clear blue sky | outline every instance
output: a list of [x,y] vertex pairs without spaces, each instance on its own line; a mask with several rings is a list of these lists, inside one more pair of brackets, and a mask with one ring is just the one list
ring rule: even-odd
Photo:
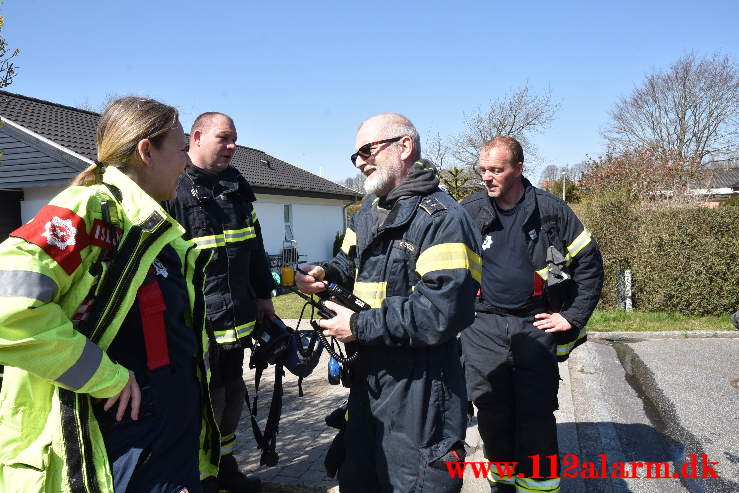
[[415,123],[423,137],[438,131],[444,136],[461,131],[464,115],[526,83],[538,94],[549,89],[562,106],[551,129],[535,139],[543,164],[571,165],[604,149],[600,133],[616,100],[638,86],[646,73],[665,67],[691,49],[702,55],[718,51],[739,58],[739,0],[527,1],[420,1],[368,2],[330,1],[263,1],[73,0],[6,0],[0,9],[7,23],[2,32],[12,48],[20,48],[18,77],[7,90],[72,106],[86,105],[98,110],[109,94],[143,94],[178,106],[186,130],[202,111],[223,111],[235,117],[240,144],[256,148],[335,181],[356,174],[349,161],[356,127],[364,118],[385,110],[403,113]]

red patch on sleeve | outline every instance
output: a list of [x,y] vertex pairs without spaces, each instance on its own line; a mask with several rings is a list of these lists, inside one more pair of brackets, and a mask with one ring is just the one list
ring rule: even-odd
[[82,261],[80,252],[91,243],[86,227],[85,220],[71,210],[53,205],[45,205],[31,221],[12,232],[10,236],[21,238],[40,247],[63,268],[69,276],[78,268]]
[[115,249],[122,235],[123,231],[122,229],[113,227],[106,227],[104,222],[100,219],[94,219],[91,232],[91,244],[109,250]]

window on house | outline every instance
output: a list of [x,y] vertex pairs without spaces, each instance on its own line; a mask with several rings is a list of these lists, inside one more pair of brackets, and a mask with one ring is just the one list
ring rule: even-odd
[[284,204],[284,216],[285,236],[286,241],[292,241],[294,238],[293,234],[292,219],[292,204]]

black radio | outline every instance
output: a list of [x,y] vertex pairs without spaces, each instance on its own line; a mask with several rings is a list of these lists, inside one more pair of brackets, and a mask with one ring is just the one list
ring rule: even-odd
[[[325,300],[328,299],[332,299],[342,305],[356,312],[363,311],[369,309],[370,307],[367,303],[357,297],[345,288],[335,283],[328,283],[324,282],[326,290],[317,294],[318,297]],[[304,275],[306,274],[301,271]]]
[[[331,300],[355,312],[367,310],[371,308],[368,304],[340,285],[331,282],[321,281],[327,289],[317,294],[318,301],[294,288],[290,289],[316,309],[321,317],[325,319],[333,318],[336,314],[325,305],[325,301]],[[334,341],[328,342],[316,320],[311,320],[311,325],[318,335],[321,342],[331,357],[328,367],[328,382],[334,385],[340,382],[346,387],[350,387],[351,377],[351,372],[348,365],[357,359],[359,353],[351,342],[347,347],[347,356],[343,354],[338,347],[338,353],[334,347]],[[302,275],[310,275],[300,268],[296,268]]]

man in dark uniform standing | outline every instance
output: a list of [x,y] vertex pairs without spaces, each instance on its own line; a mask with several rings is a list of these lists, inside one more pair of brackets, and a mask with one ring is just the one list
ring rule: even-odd
[[258,317],[274,315],[271,294],[273,283],[262,239],[261,228],[252,204],[256,199],[249,184],[237,170],[229,164],[236,150],[237,133],[232,119],[224,114],[211,112],[200,115],[192,125],[188,154],[193,164],[180,178],[176,199],[168,204],[169,211],[187,230],[186,236],[200,248],[214,252],[206,272],[205,292],[208,329],[211,340],[211,387],[214,411],[221,434],[221,455],[218,478],[207,478],[202,482],[206,493],[224,489],[234,493],[261,491],[260,480],[245,477],[240,471],[232,454],[235,442],[235,435],[245,398],[245,387],[242,377],[244,348],[250,346],[249,338]]
[[346,455],[338,470],[340,490],[347,493],[404,491],[446,493],[460,491],[462,480],[450,477],[444,462],[464,460],[466,393],[455,335],[473,320],[474,295],[479,281],[479,261],[475,228],[460,206],[441,188],[435,168],[420,158],[420,139],[414,125],[403,116],[389,113],[377,115],[364,122],[357,132],[352,163],[367,176],[365,187],[367,194],[360,210],[351,218],[341,250],[333,260],[321,266],[306,266],[309,275],[296,275],[297,285],[303,292],[316,293],[325,289],[322,279],[342,284],[372,308],[357,314],[335,303],[326,303],[338,315],[319,322],[326,336],[334,336],[342,342],[355,342],[360,356],[352,366],[352,378],[343,443]]
[[[551,475],[548,456],[558,453],[555,417],[559,376],[557,362],[566,360],[571,350],[586,340],[585,325],[598,301],[602,284],[602,260],[595,241],[569,207],[560,199],[536,187],[523,177],[524,158],[521,146],[514,138],[500,136],[486,143],[479,157],[479,171],[486,189],[465,199],[461,204],[474,220],[481,235],[482,267],[481,295],[476,306],[477,318],[461,335],[468,393],[478,410],[478,426],[488,461],[509,461],[519,463],[513,477],[501,477],[498,470],[491,470],[490,477],[492,492],[559,493],[559,479],[547,477]],[[530,455],[540,458],[540,477],[534,477]]]

